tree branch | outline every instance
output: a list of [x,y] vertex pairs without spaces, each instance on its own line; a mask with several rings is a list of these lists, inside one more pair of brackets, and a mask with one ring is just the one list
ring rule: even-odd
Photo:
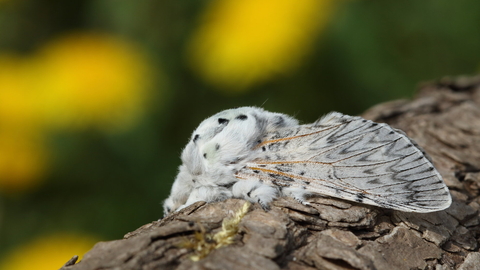
[[82,261],[72,265],[66,264],[61,270],[127,269],[326,269],[479,269],[480,199],[480,77],[447,79],[424,84],[412,101],[404,100],[389,102],[373,107],[362,115],[366,118],[379,122],[385,122],[404,131],[411,137],[430,155],[451,191],[454,201],[448,210],[426,214],[407,213],[383,209],[330,198],[319,197],[311,198],[311,206],[305,206],[289,198],[282,198],[276,201],[270,211],[266,212],[257,205],[252,205],[238,225],[238,233],[233,239],[233,244],[214,249],[199,261],[192,261],[195,251],[190,248],[199,238],[210,242],[212,235],[222,230],[222,221],[241,209],[246,201],[235,199],[207,204],[200,202],[190,206],[159,221],[155,221],[127,234],[124,239],[99,243],[85,255]]

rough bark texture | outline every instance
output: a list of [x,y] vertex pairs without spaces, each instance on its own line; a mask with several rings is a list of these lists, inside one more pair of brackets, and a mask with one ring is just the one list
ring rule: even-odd
[[214,233],[221,230],[223,219],[230,216],[243,206],[244,200],[232,199],[222,202],[207,204],[200,202],[159,221],[155,221],[127,234],[124,239],[96,244],[93,249],[86,254],[81,262],[74,264],[70,261],[61,270],[126,269],[290,269],[460,269],[465,270],[480,269],[479,237],[480,229],[480,77],[445,79],[423,85],[413,101],[403,100],[381,104],[372,108],[363,115],[367,119],[387,123],[403,130],[411,137],[430,155],[451,191],[454,201],[451,207],[445,211],[427,214],[404,213],[367,206],[335,199],[318,197],[311,199],[311,207],[305,206],[287,198],[278,199],[267,213],[254,204],[238,225],[239,230],[232,244],[213,250],[204,258],[198,261],[191,261],[194,250],[180,247],[195,237],[195,232]]

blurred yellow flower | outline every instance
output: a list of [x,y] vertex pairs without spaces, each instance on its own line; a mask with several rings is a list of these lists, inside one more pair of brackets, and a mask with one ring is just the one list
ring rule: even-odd
[[12,130],[0,132],[0,192],[6,194],[15,194],[19,192],[25,191],[37,186],[41,181],[47,168],[48,158],[48,153],[45,148],[44,142],[41,137],[35,136],[32,130],[32,134],[27,134],[23,131],[17,132]]
[[47,169],[49,153],[47,152],[44,137],[46,133],[59,128],[78,128],[95,127],[109,131],[128,128],[145,111],[148,101],[152,98],[151,85],[153,78],[153,72],[141,50],[133,45],[110,36],[88,33],[77,33],[52,41],[34,55],[29,57],[21,57],[10,54],[0,54],[0,193],[15,193],[29,189],[37,185],[43,177]]
[[309,52],[318,34],[326,25],[332,12],[335,0],[302,0],[298,1],[286,0],[213,0],[206,10],[201,24],[194,34],[188,48],[188,55],[193,66],[205,80],[222,88],[234,89],[240,91],[252,85],[269,79],[279,73],[286,73],[296,67],[304,56]]
[[28,60],[12,54],[2,54],[0,57],[0,131],[7,129],[28,129],[34,126],[38,126],[41,118],[39,114],[40,105],[35,95],[30,79],[28,68]]
[[14,250],[3,259],[3,263],[0,264],[0,270],[47,270],[58,269],[64,265],[67,261],[75,255],[82,255],[92,248],[96,241],[90,236],[67,234],[53,234],[55,235],[44,236],[36,239],[29,243]]
[[30,80],[28,69],[28,60],[14,55],[2,54],[0,57],[0,192],[7,194],[16,193],[30,189],[38,184],[42,178],[46,169],[47,159],[48,155],[45,148],[43,138],[43,131],[41,125],[40,105],[36,96]]
[[80,128],[95,126],[105,130],[129,127],[145,110],[147,101],[151,98],[150,88],[152,80],[152,71],[145,56],[138,47],[110,36],[90,33],[76,33],[55,40],[45,46],[40,52],[37,59],[37,76],[38,85],[46,111],[46,119],[57,127]]

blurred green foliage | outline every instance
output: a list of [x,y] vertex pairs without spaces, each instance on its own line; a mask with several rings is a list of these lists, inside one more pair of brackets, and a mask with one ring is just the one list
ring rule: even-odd
[[12,51],[22,54],[30,54],[54,38],[73,31],[94,31],[111,34],[134,42],[145,50],[154,66],[158,83],[153,89],[163,94],[152,97],[150,111],[130,129],[117,133],[106,133],[92,128],[79,131],[55,132],[48,137],[48,147],[53,155],[51,168],[44,182],[35,189],[19,194],[0,194],[0,255],[38,235],[60,231],[71,231],[93,235],[102,240],[116,239],[144,224],[162,217],[161,203],[167,196],[180,162],[179,156],[194,128],[205,118],[221,110],[241,106],[262,106],[266,109],[294,115],[303,122],[310,122],[327,112],[334,110],[349,114],[358,114],[374,104],[388,100],[411,97],[418,82],[448,75],[469,74],[477,72],[480,65],[480,0],[404,0],[369,0],[345,1],[334,10],[325,29],[314,37],[313,50],[295,70],[255,85],[243,92],[227,93],[204,81],[190,66],[185,52],[188,43],[209,1],[113,0],[18,0],[0,1],[0,51]]

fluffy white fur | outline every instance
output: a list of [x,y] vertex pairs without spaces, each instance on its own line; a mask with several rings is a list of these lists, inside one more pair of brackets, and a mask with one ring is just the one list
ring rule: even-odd
[[[243,198],[253,202],[260,202],[265,208],[278,194],[276,188],[252,180],[237,182],[238,180],[234,175],[248,161],[254,156],[255,147],[267,134],[284,127],[298,126],[298,121],[288,115],[269,112],[257,107],[241,107],[220,112],[204,120],[193,133],[189,142],[184,149],[181,156],[182,164],[179,168],[179,172],[172,187],[170,195],[164,202],[164,215],[185,207],[197,201],[205,201],[209,202],[234,197]],[[221,187],[228,187],[231,192],[225,192]]]

